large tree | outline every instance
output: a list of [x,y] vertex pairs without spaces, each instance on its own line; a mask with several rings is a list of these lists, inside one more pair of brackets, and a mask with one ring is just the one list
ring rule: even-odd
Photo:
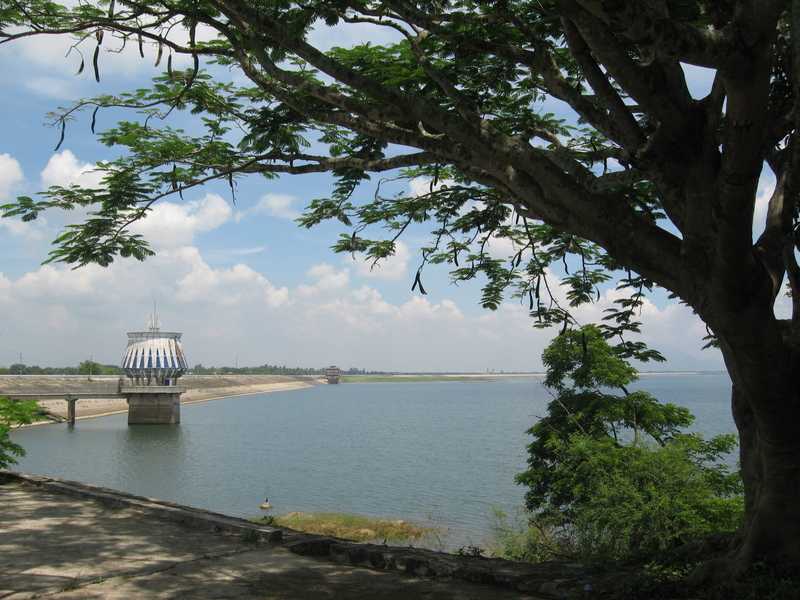
[[[114,57],[100,50],[125,44],[152,49],[167,70],[150,88],[116,96],[100,95],[53,114],[62,138],[81,110],[89,109],[93,131],[99,108],[130,107],[139,115],[98,134],[102,142],[128,149],[120,158],[100,165],[106,175],[102,189],[56,188],[37,200],[21,197],[5,214],[30,219],[50,207],[93,206],[92,214],[60,235],[50,260],[107,264],[117,255],[143,258],[151,252],[144,241],[126,229],[159,199],[219,178],[234,190],[237,176],[332,171],[338,179],[330,198],[313,200],[302,222],[308,226],[333,217],[354,228],[335,245],[338,250],[363,252],[377,260],[392,253],[395,239],[413,222],[435,221],[434,242],[423,250],[423,262],[451,262],[456,280],[485,275],[483,305],[496,308],[509,284],[528,299],[536,320],[571,327],[570,307],[592,299],[610,271],[622,269],[620,285],[632,290],[605,322],[608,336],[638,329],[632,312],[652,285],[663,287],[694,309],[718,341],[732,381],[732,408],[740,436],[747,515],[733,564],[743,566],[760,559],[800,566],[800,386],[800,270],[796,261],[798,201],[796,130],[800,53],[793,30],[800,25],[800,0],[529,0],[328,1],[236,0],[80,1],[67,8],[42,0],[1,0],[0,43],[37,35],[73,34],[80,65],[100,80]],[[367,24],[395,35],[396,42],[322,51],[310,43],[309,30],[322,24]],[[430,178],[429,192],[417,196],[385,195],[381,186],[364,202],[355,192],[370,173],[400,170],[401,176]],[[752,240],[756,189],[766,163],[777,177],[762,236]],[[711,92],[698,100],[689,93],[684,64],[713,70]],[[200,115],[203,132],[194,136],[168,126],[169,118],[184,108]],[[562,259],[569,293],[566,303],[550,292],[548,265]],[[484,251],[492,237],[510,237],[516,251],[511,262],[496,260]],[[772,309],[787,277],[792,294],[792,319],[777,319]],[[576,118],[561,121],[542,110],[552,98],[568,106]],[[647,350],[625,338],[618,350],[624,356],[653,357]],[[210,76],[233,68],[249,84],[240,87]],[[387,239],[367,239],[365,227],[381,222],[389,228]],[[188,69],[177,69],[173,56],[190,57]],[[413,286],[424,293],[420,271]],[[325,149],[312,154],[309,143]]]

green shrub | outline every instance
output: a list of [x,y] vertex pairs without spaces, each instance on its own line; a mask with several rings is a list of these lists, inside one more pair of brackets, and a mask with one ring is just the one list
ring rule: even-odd
[[32,422],[38,412],[38,408],[35,401],[16,401],[0,396],[0,468],[4,468],[17,463],[16,458],[24,456],[25,452],[23,448],[10,440],[10,433],[13,428]]
[[607,439],[594,439],[584,435],[575,435],[562,448],[560,459],[553,469],[553,484],[559,496],[571,496],[572,502],[558,515],[551,515],[549,519],[552,525],[563,530],[570,543],[582,556],[616,559],[662,552],[689,541],[716,533],[734,532],[740,524],[744,509],[740,479],[718,464],[720,454],[730,451],[735,442],[731,436],[721,436],[707,442],[693,435],[676,436],[664,445],[618,445]]
[[601,330],[593,325],[561,334],[546,348],[542,359],[547,368],[545,384],[554,394],[546,413],[528,432],[534,437],[528,448],[528,469],[517,477],[518,482],[527,486],[526,505],[529,516],[528,527],[510,526],[506,520],[495,532],[499,555],[524,560],[541,560],[565,555],[593,559],[610,560],[655,554],[709,534],[734,532],[743,516],[742,484],[738,472],[731,472],[722,459],[736,447],[736,436],[727,435],[705,440],[700,436],[683,432],[694,419],[687,409],[671,404],[662,404],[648,393],[625,388],[638,377],[621,353],[607,343]]

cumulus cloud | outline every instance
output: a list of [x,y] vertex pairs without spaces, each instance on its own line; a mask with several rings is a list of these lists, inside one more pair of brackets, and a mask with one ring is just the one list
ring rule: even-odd
[[24,177],[22,169],[18,161],[8,153],[0,154],[0,200],[4,201],[8,199],[12,190],[23,181]]
[[237,222],[249,215],[254,214],[266,215],[279,218],[292,220],[300,216],[300,211],[295,207],[299,199],[294,196],[286,194],[267,193],[263,195],[257,204],[250,208],[237,213],[236,218]]
[[451,180],[440,180],[434,185],[432,185],[433,179],[426,177],[417,177],[409,180],[409,190],[412,195],[418,197],[441,189],[446,186],[453,185],[455,182]]
[[77,185],[88,188],[102,188],[102,173],[96,170],[96,165],[91,163],[82,163],[70,150],[66,149],[58,153],[53,154],[40,174],[42,186],[46,188],[53,186],[59,186],[66,187],[72,185]]
[[[323,262],[311,267],[292,289],[241,261],[245,257],[262,252],[264,247],[230,249],[227,255],[238,262],[222,268],[211,266],[194,243],[199,234],[216,229],[234,218],[230,204],[217,194],[208,194],[199,200],[182,203],[162,202],[135,228],[156,246],[159,254],[143,263],[122,259],[106,269],[92,265],[76,271],[60,266],[42,266],[14,279],[0,273],[0,305],[16,318],[3,324],[4,348],[23,352],[29,361],[45,364],[73,364],[90,355],[114,363],[124,344],[124,331],[142,326],[153,299],[157,297],[165,326],[185,331],[189,355],[193,361],[220,364],[236,352],[244,364],[277,363],[312,365],[337,364],[387,370],[541,370],[540,352],[556,332],[535,330],[525,307],[510,301],[494,312],[480,311],[474,304],[460,305],[448,297],[412,296],[389,300],[373,285],[353,284],[352,273],[378,282],[406,277],[411,251],[402,241],[395,256],[373,271],[361,260],[352,269]],[[701,352],[704,325],[686,308],[676,304],[660,306],[648,301],[642,309],[643,339],[672,359],[667,368],[721,368],[718,352]],[[91,181],[93,166],[68,151],[53,155],[41,175],[42,182],[62,184]],[[0,193],[7,194],[24,179],[18,162],[8,155],[0,155]],[[575,311],[580,322],[596,322],[619,293],[608,289],[599,303]],[[12,362],[15,357],[0,348],[0,364]],[[489,251],[508,254],[499,242]],[[555,292],[563,302],[565,290],[556,284]]]
[[[63,77],[64,72],[73,73],[77,71],[81,58],[80,54],[71,49],[75,42],[72,35],[42,35],[19,40],[10,46],[9,52],[13,54],[18,62],[43,78],[60,79],[63,85],[71,83]],[[128,43],[123,46],[122,41],[115,36],[107,33],[99,57],[100,76],[113,77],[154,76],[165,68],[163,61],[159,67],[154,66],[158,45],[145,40],[143,46],[144,58],[140,57],[138,45],[134,43]],[[81,46],[87,67],[77,81],[84,82],[93,81],[92,71],[88,63],[91,57],[93,38]],[[188,30],[183,27],[173,27],[168,38],[177,43],[184,44],[188,43]],[[214,39],[216,35],[215,31],[206,25],[200,24],[197,28],[196,36],[198,41],[206,42]],[[173,64],[174,68],[184,68],[190,64],[191,59],[184,55],[173,55]],[[36,86],[31,90],[52,97],[46,87]],[[69,5],[70,1],[61,3]]]
[[[349,270],[322,262],[308,269],[301,283],[291,289],[243,262],[219,269],[209,265],[195,246],[167,248],[148,261],[117,261],[109,268],[89,267],[76,271],[60,266],[44,266],[15,279],[0,275],[0,302],[4,311],[17,316],[3,325],[4,350],[0,349],[0,365],[14,360],[10,348],[42,364],[72,364],[89,355],[114,362],[124,346],[124,331],[143,326],[154,297],[158,300],[164,326],[183,331],[190,360],[207,364],[222,364],[238,353],[242,364],[284,363],[321,366],[329,364],[391,370],[541,370],[540,353],[556,332],[534,329],[526,307],[509,301],[493,312],[478,310],[474,304],[462,305],[447,297],[411,296],[389,299],[376,287],[352,283]],[[641,317],[645,340],[672,358],[666,369],[721,368],[718,352],[701,352],[703,324],[686,308],[676,304],[661,306],[646,301]],[[608,290],[599,304],[578,310],[580,322],[596,321],[619,292]]]
[[[6,202],[11,200],[13,193],[24,181],[23,171],[18,161],[8,153],[2,153],[0,157],[0,202]],[[41,240],[44,236],[41,230],[43,221],[36,223],[27,223],[15,218],[0,218],[0,230],[4,230],[14,236],[34,241]]]
[[192,243],[197,234],[214,230],[229,220],[233,212],[227,201],[217,194],[209,193],[199,200],[182,203],[164,201],[158,202],[146,217],[132,226],[132,231],[141,234],[156,248],[173,248],[187,245]]
[[400,280],[408,276],[408,265],[411,253],[407,245],[400,240],[395,243],[395,254],[382,260],[373,265],[373,260],[367,258],[362,254],[356,254],[353,259],[345,259],[354,263],[356,268],[356,272],[359,276],[369,278],[387,280]]
[[218,269],[209,266],[194,246],[163,250],[155,257],[144,262],[121,260],[106,268],[91,265],[74,271],[66,266],[45,265],[14,279],[0,274],[0,305],[16,317],[5,321],[1,332],[5,351],[0,347],[0,365],[13,360],[10,348],[25,354],[27,362],[45,364],[72,364],[90,355],[115,363],[124,345],[124,331],[143,327],[152,300],[157,298],[165,326],[192,331],[209,349],[217,344],[216,337],[233,332],[242,336],[248,329],[247,324],[267,317],[289,301],[289,289],[271,284],[268,278],[244,264]]
[[276,288],[262,275],[245,264],[239,264],[227,269],[214,269],[205,262],[196,248],[186,247],[178,250],[175,256],[181,259],[183,263],[190,266],[191,270],[177,282],[176,299],[184,303],[210,302],[226,306],[239,306],[246,298],[257,303],[261,302],[270,307],[280,306],[288,301],[288,288]]
[[329,292],[345,288],[349,283],[349,270],[345,269],[339,270],[327,263],[321,263],[311,267],[307,273],[308,278],[313,282],[309,284],[301,284],[298,288],[299,295],[303,297],[312,297],[324,292]]

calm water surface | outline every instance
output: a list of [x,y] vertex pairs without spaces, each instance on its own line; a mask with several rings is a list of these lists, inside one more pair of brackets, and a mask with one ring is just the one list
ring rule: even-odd
[[[181,426],[126,426],[126,414],[79,421],[73,431],[60,424],[15,431],[14,439],[28,450],[17,469],[82,481],[246,517],[258,515],[258,504],[268,494],[277,514],[292,511],[336,511],[430,522],[445,529],[448,547],[483,543],[489,534],[493,506],[512,512],[522,505],[524,489],[514,484],[514,475],[525,467],[526,429],[544,412],[549,396],[537,378],[523,378],[486,382],[454,382],[347,384],[241,397],[182,407]],[[644,375],[637,385],[662,399],[689,407],[697,417],[694,429],[711,434],[735,431],[728,404],[729,384],[726,374]]]

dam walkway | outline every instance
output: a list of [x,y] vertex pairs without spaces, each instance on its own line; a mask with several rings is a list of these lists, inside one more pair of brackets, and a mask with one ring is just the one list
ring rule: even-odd
[[[108,490],[41,477],[0,474],[0,598],[18,600],[45,596],[60,599],[222,599],[266,598],[278,600],[367,599],[397,600],[414,599],[443,600],[540,600],[546,596],[533,596],[516,590],[452,579],[435,579],[409,575],[403,572],[372,569],[301,554],[292,550],[290,540],[265,540],[235,532],[235,526],[257,528],[244,521],[176,505],[143,499],[137,502]],[[296,532],[292,535],[313,542],[314,537]],[[172,512],[170,518],[164,518],[164,511]]]

